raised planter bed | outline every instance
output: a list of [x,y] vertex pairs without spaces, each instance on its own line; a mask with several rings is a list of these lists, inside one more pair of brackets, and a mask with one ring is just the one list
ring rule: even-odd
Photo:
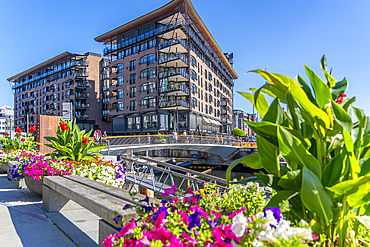
[[31,176],[27,176],[26,174],[25,179],[25,183],[29,190],[34,193],[38,195],[42,196],[43,180],[33,180]]

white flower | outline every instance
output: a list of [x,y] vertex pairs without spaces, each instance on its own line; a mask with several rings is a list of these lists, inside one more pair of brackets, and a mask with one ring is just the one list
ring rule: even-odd
[[247,218],[241,213],[240,213],[233,217],[233,223],[231,229],[235,234],[236,237],[241,237],[244,235],[245,229],[247,225]]
[[264,244],[263,244],[256,239],[254,239],[252,243],[252,246],[255,247],[264,247]]
[[301,219],[300,222],[302,226],[309,226],[309,224],[303,219]]
[[268,210],[264,213],[266,213],[265,221],[265,225],[264,229],[266,229],[270,227],[270,225],[276,226],[278,223],[274,216],[272,211],[270,210]]
[[305,240],[309,240],[311,241],[313,240],[312,236],[312,232],[311,229],[302,228],[298,227],[294,228],[292,228],[293,233],[294,235],[299,237],[300,238]]
[[273,243],[275,243],[279,241],[274,237],[273,232],[274,234],[274,230],[273,229],[269,229],[269,230],[262,231],[257,235],[257,239],[261,241],[265,241]]

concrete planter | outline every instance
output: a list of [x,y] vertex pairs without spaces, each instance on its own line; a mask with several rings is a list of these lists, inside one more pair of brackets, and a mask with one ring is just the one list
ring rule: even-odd
[[3,172],[8,172],[8,170],[9,166],[8,166],[7,162],[4,162],[0,165],[2,166],[0,167]]
[[31,176],[27,176],[26,174],[25,178],[25,182],[29,190],[34,193],[38,195],[42,196],[43,180],[33,180]]

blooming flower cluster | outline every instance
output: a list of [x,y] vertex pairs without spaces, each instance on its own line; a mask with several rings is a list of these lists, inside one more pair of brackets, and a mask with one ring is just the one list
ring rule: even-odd
[[69,131],[69,128],[67,123],[60,122],[59,125],[63,132],[64,131]]
[[[177,192],[176,186],[164,190],[163,196],[172,196],[171,200],[163,200],[161,204],[157,205],[150,204],[148,196],[144,201],[147,205],[139,206],[125,205],[124,210],[132,207],[136,208],[139,217],[138,221],[133,220],[123,225],[118,234],[114,233],[106,238],[103,243],[106,247],[117,246],[204,246],[212,247],[221,246],[227,247],[238,246],[305,246],[307,242],[313,240],[312,232],[307,223],[303,221],[296,227],[292,227],[290,222],[284,219],[279,208],[273,208],[261,209],[257,214],[251,213],[246,207],[241,207],[236,210],[231,210],[221,205],[215,206],[212,199],[214,194],[218,201],[220,193],[207,186],[201,191],[193,191],[189,188],[185,193]],[[240,201],[236,203],[242,204],[243,199],[235,196],[233,198]],[[122,217],[118,215],[115,222],[121,222]],[[204,194],[209,196],[207,201],[203,201]],[[254,184],[249,187],[258,188]],[[238,193],[239,189],[233,192]]]

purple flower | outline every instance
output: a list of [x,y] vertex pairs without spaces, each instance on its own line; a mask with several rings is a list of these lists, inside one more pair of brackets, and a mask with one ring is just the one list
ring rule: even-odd
[[149,206],[149,197],[147,195],[146,198],[142,200],[140,201],[142,202],[146,202]]
[[143,211],[148,212],[152,211],[152,207],[150,206],[140,206],[145,210]]
[[218,224],[217,220],[215,219],[213,220],[208,220],[208,222],[210,226],[211,228],[212,226],[212,228],[217,226]]
[[169,215],[168,210],[166,206],[163,206],[161,207],[155,212],[153,216],[153,220],[156,221],[158,217],[161,213],[162,212],[164,212],[166,217]]
[[266,211],[269,210],[272,212],[274,217],[277,221],[279,223],[281,218],[282,218],[281,212],[280,208],[266,208],[264,211],[264,217],[266,217]]
[[123,208],[123,210],[125,210],[129,209],[131,205],[130,204],[126,204]]
[[200,217],[201,213],[199,212],[195,212],[189,216],[189,224],[188,228],[190,232],[192,228],[196,226],[200,227],[201,220]]

